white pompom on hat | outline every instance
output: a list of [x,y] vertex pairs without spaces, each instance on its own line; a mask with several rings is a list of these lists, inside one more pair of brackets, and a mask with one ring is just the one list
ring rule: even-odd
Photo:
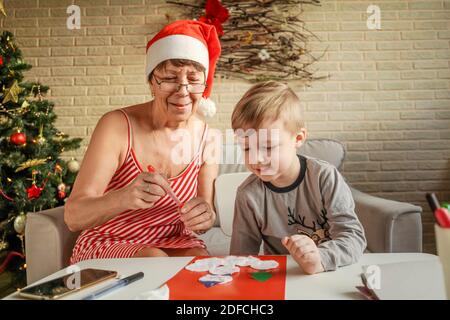
[[146,65],[146,76],[148,77],[157,65],[166,60],[173,59],[185,59],[197,62],[204,66],[206,71],[206,88],[202,96],[199,108],[205,116],[212,117],[216,111],[215,103],[209,98],[211,93],[216,64],[221,52],[220,42],[216,30],[214,26],[199,21],[189,20],[179,20],[166,26],[151,39],[147,44]]

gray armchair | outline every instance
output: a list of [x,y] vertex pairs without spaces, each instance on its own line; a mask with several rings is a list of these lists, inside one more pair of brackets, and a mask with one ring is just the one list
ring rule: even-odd
[[[352,191],[356,206],[356,212],[365,230],[367,241],[367,249],[371,252],[422,252],[422,229],[421,216],[422,208],[414,205],[380,198],[369,195],[352,188]],[[64,222],[64,207],[56,208],[34,213],[28,213],[25,234],[25,241],[27,265],[27,280],[29,284],[67,266],[78,234],[70,232]],[[320,139],[316,140],[308,140],[299,151],[299,153],[327,161],[339,168],[344,160],[345,152],[342,144],[333,140]],[[218,212],[218,220],[214,228],[202,236],[212,255],[221,255],[228,254],[228,250],[230,238],[220,230],[220,216],[227,213]],[[228,145],[223,148],[224,153],[220,167],[219,174],[246,171],[239,149],[232,145]],[[233,148],[231,153],[229,148]]]

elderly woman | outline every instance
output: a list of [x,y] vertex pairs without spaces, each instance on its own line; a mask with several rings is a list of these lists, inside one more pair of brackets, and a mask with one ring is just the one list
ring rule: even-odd
[[[146,73],[153,100],[107,113],[100,119],[93,134],[71,194],[65,206],[65,221],[71,231],[82,231],[73,250],[71,264],[82,260],[98,258],[122,258],[160,256],[207,255],[206,246],[196,235],[212,227],[216,217],[213,207],[213,183],[218,171],[217,164],[205,157],[212,152],[203,152],[208,146],[208,126],[195,114],[200,104],[209,97],[217,59],[220,54],[220,44],[214,27],[197,21],[178,21],[164,27],[147,45],[147,60]],[[183,143],[183,147],[192,153],[188,161],[181,161],[175,151],[181,142],[173,137],[177,135],[189,138],[190,144]]]

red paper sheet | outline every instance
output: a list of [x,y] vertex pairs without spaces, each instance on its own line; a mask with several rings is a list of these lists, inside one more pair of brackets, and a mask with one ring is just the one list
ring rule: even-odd
[[[250,273],[259,271],[248,267],[240,267],[240,272],[233,274],[233,281],[223,284],[219,284],[208,288],[201,283],[198,279],[209,272],[194,272],[184,269],[180,271],[166,283],[169,288],[170,300],[285,300],[286,256],[257,256],[261,260],[276,260],[279,264],[278,268],[261,272],[272,272],[272,277],[264,282],[260,282],[250,277]],[[189,264],[198,259],[206,258],[208,257],[195,257]]]

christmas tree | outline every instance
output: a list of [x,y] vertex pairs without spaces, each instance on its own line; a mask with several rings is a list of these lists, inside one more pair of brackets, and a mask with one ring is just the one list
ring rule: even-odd
[[53,103],[42,98],[49,88],[38,83],[24,81],[23,71],[30,70],[31,66],[23,61],[21,51],[15,44],[13,34],[6,31],[1,34],[0,41],[0,198],[0,278],[5,270],[13,276],[13,281],[16,288],[24,285],[25,275],[25,267],[24,232],[27,212],[34,212],[62,205],[70,192],[70,187],[73,183],[79,167],[77,160],[64,161],[60,157],[63,152],[79,148],[81,139],[77,138],[70,138],[54,126],[56,116]]

